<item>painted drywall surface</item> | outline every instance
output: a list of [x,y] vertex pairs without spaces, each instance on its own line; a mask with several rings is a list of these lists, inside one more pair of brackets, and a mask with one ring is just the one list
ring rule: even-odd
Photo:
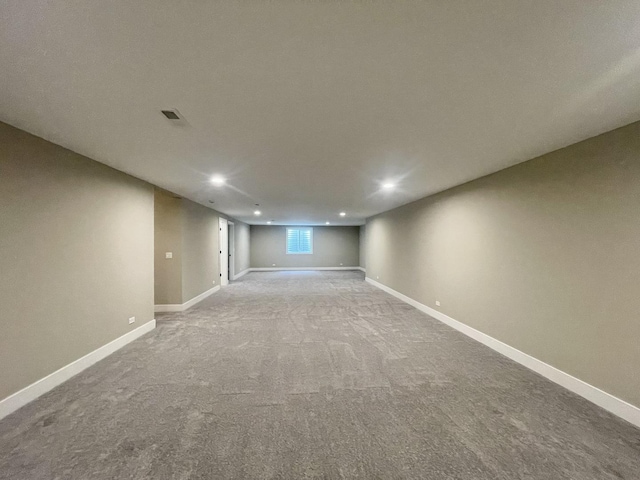
[[[219,255],[219,218],[225,218],[235,223],[235,256],[236,273],[249,268],[249,226],[214,210],[182,198],[161,189],[156,189],[155,222],[156,304],[182,304],[220,284]],[[173,258],[167,260],[166,255],[168,251],[172,252]]]
[[219,216],[218,212],[188,200],[182,198],[182,243],[183,247],[182,256],[182,304],[220,284],[219,255]]
[[359,266],[366,269],[366,250],[365,246],[366,240],[366,225],[359,226]]
[[[154,244],[154,259],[155,271],[154,275],[155,285],[155,304],[183,304],[182,297],[182,200],[171,193],[156,189],[155,193],[154,222],[155,227]],[[167,253],[171,253],[172,258],[166,258]]]
[[[0,305],[0,400],[23,388],[154,318],[153,304],[154,298],[154,199],[151,185],[0,122]],[[137,320],[130,326],[127,319],[134,316]]]
[[628,402],[640,406],[640,294],[640,123],[636,123],[371,218],[367,221],[366,255],[368,276],[404,294]]
[[244,223],[234,220],[234,231],[235,237],[234,246],[235,250],[234,252],[235,256],[234,260],[235,268],[234,273],[238,274],[250,268],[250,226]]
[[286,226],[257,226],[251,225],[251,268],[272,267],[274,263],[277,267],[327,267],[344,266],[359,266],[359,227],[313,227],[313,254],[295,255],[286,254]]

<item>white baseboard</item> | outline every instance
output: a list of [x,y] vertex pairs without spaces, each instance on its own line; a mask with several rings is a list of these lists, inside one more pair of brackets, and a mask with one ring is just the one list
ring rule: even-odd
[[156,327],[156,321],[154,319],[150,321],[63,367],[17,392],[0,401],[0,419],[10,414],[81,372],[136,339],[152,330]]
[[357,267],[357,269],[361,271],[366,273],[366,269],[363,267]]
[[249,270],[253,272],[266,271],[319,271],[342,270],[360,270],[361,267],[353,266],[337,266],[335,267],[268,267],[250,268]]
[[249,268],[246,269],[237,274],[233,277],[233,280],[236,280],[240,278],[250,272],[252,270]]
[[250,272],[259,272],[282,271],[316,271],[347,270],[354,271],[352,270],[366,271],[363,267],[355,266],[346,266],[348,267],[340,266],[335,267],[258,267],[245,269],[245,270],[234,276],[233,280],[236,280]]
[[588,400],[604,409],[636,426],[640,427],[640,408],[626,402],[610,394],[525,353],[423,304],[370,278],[366,277],[366,281],[453,328],[509,358]]
[[186,310],[190,308],[196,304],[219,290],[220,286],[218,285],[208,290],[186,302],[182,304],[159,304],[154,306],[154,310],[156,313],[161,312],[178,312]]

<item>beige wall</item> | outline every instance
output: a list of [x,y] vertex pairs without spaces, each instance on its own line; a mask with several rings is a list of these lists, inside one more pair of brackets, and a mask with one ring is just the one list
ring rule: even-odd
[[[155,190],[155,305],[182,304],[220,284],[219,267],[219,213],[213,210],[158,188]],[[166,252],[172,252],[172,258],[166,258]]]
[[[154,318],[153,305],[153,271],[154,213],[153,186],[0,122],[0,306],[0,399],[21,389]],[[127,319],[136,316],[136,322],[130,326]]]
[[366,225],[359,226],[359,266],[366,269],[366,255],[365,257],[366,250],[365,246],[366,240]]
[[285,239],[287,226],[259,226],[251,225],[251,268],[272,267],[274,263],[278,267],[325,267],[346,266],[359,266],[359,227],[314,227],[313,242],[313,255],[287,255]]
[[182,304],[220,284],[219,255],[219,213],[213,210],[185,199],[183,199],[182,233],[183,237],[182,268]]
[[247,224],[234,220],[234,231],[235,237],[234,241],[235,245],[235,259],[234,257],[235,271],[236,275],[251,267],[250,266],[250,228]]
[[[155,232],[154,240],[155,288],[155,304],[182,304],[182,200],[171,193],[156,189],[155,198],[154,218]],[[169,251],[172,255],[171,260],[165,257]]]
[[[182,304],[220,284],[219,255],[219,217],[226,218],[234,222],[235,230],[235,263],[237,272],[248,268],[249,248],[249,226],[206,207],[157,188],[155,194],[155,284],[156,288],[155,305]],[[165,253],[171,251],[174,258],[167,259]]]
[[366,240],[367,276],[419,301],[630,403],[640,405],[640,122],[630,125],[369,219]]

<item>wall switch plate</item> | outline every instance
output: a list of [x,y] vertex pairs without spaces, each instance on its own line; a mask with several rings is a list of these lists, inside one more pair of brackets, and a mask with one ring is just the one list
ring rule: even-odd
[[168,259],[174,258],[173,257],[173,256],[172,252],[166,252],[165,254],[165,258]]
[[437,305],[435,306],[440,306],[441,304],[439,303],[441,302],[436,300],[435,304]]
[[130,317],[128,321],[129,324],[133,324],[135,321],[135,317]]

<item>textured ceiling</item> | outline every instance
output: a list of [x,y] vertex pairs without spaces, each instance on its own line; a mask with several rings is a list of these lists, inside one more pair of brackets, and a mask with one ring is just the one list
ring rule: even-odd
[[[369,216],[640,119],[640,1],[602,0],[367,1],[357,2],[308,1],[230,2],[158,0],[70,1],[2,0],[0,20],[0,120],[11,124],[196,201],[250,223],[306,223],[359,224]],[[175,107],[185,116],[185,125],[173,126],[159,111]],[[207,181],[215,173],[229,179],[225,187],[214,187]],[[390,193],[379,189],[382,181],[393,181],[398,187]],[[254,204],[259,203],[263,216],[253,217]],[[337,214],[343,210],[349,214],[342,220]]]

